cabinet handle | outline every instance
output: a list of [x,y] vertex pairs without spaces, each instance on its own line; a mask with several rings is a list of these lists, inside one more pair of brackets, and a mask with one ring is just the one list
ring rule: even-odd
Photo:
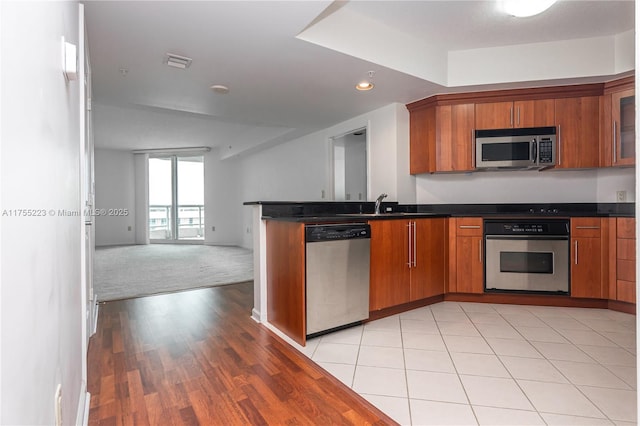
[[561,159],[562,159],[561,154],[562,150],[561,149],[561,127],[559,124],[557,127],[558,138],[557,139],[557,151],[558,165],[560,165],[562,164]]
[[578,241],[576,240],[574,241],[575,253],[575,265],[578,265]]
[[479,261],[482,265],[483,259],[483,253],[482,240],[479,240]]
[[516,122],[518,127],[520,127],[520,107],[517,107],[517,118]]
[[613,124],[613,164],[617,163],[617,123],[614,119]]
[[475,137],[475,133],[474,129],[471,129],[471,169],[475,169],[476,167],[475,160],[476,154]]
[[408,240],[408,260],[407,264],[410,269],[412,266],[412,252],[411,254],[412,249],[412,245],[411,238],[412,240],[411,229],[411,222],[407,222]]
[[598,226],[576,226],[575,229],[600,229],[600,227]]
[[417,247],[416,228],[416,223],[417,222],[413,221],[413,268],[417,267]]
[[480,226],[478,225],[459,225],[459,228],[462,229],[480,229]]
[[511,107],[510,110],[510,127],[513,127],[513,107]]

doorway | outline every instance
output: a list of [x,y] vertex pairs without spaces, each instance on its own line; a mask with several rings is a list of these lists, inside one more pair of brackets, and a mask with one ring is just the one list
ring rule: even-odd
[[149,158],[149,238],[151,243],[203,243],[204,237],[204,156],[188,156],[166,155]]
[[350,132],[341,136],[332,138],[333,192],[333,199],[336,201],[356,201],[367,200],[368,193],[367,188],[367,128],[362,128]]

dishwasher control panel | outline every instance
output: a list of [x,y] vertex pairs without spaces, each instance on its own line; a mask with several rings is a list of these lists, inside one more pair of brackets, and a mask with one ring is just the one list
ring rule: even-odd
[[315,242],[335,240],[370,238],[371,234],[370,225],[365,223],[351,223],[347,224],[315,225],[309,225],[305,226],[305,238],[306,242]]

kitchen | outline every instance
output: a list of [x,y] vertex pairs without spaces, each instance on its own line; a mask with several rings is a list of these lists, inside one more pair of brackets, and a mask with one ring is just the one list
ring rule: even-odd
[[[226,193],[223,201],[236,205],[248,200],[321,200],[329,191],[328,154],[327,139],[360,128],[367,128],[369,140],[369,200],[383,192],[389,194],[388,201],[419,205],[467,203],[615,203],[616,191],[626,191],[629,202],[635,200],[635,170],[631,168],[611,168],[540,172],[534,171],[470,173],[433,175],[425,174],[411,175],[409,168],[410,117],[404,102],[394,102],[358,115],[350,119],[264,150],[239,156],[227,155],[226,166],[231,174],[228,180],[241,182]],[[256,248],[254,238],[262,232],[262,222],[254,220],[256,213],[246,206],[243,212],[228,220],[233,227],[242,230],[233,237],[242,239],[243,245]],[[619,76],[634,70],[631,65],[625,72],[611,66],[604,74]],[[383,86],[384,73],[378,72],[373,76],[378,90]],[[477,80],[460,85],[502,84],[496,82]],[[267,312],[259,308],[265,301],[260,299],[256,304],[258,317]],[[453,86],[460,82],[460,77],[453,74],[449,77]],[[495,73],[495,78],[502,82],[511,81],[503,78],[504,74]],[[567,71],[573,77],[579,75],[573,67]],[[213,164],[224,163],[212,155]],[[588,84],[588,76],[576,80]],[[562,74],[550,80],[562,80]],[[442,314],[450,318],[460,315]],[[353,14],[347,7],[343,12]],[[452,67],[452,73],[461,68]],[[323,159],[323,161],[308,161],[311,159]]]

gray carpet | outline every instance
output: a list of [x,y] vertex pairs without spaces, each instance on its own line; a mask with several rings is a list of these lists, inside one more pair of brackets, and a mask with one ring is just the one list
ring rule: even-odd
[[201,245],[153,244],[96,248],[94,267],[94,292],[97,296],[98,301],[107,301],[206,287],[224,285],[253,280],[253,251],[244,248]]

